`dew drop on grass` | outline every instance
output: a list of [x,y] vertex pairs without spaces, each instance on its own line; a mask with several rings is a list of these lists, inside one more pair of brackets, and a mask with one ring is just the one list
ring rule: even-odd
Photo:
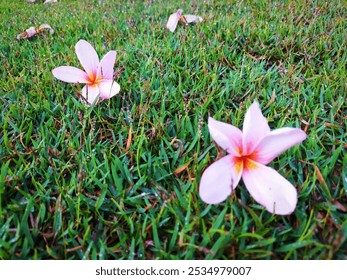
[[47,172],[50,176],[51,175],[53,174],[53,170],[51,166],[49,166]]
[[23,197],[19,200],[19,204],[23,205],[27,204],[29,200],[25,197]]

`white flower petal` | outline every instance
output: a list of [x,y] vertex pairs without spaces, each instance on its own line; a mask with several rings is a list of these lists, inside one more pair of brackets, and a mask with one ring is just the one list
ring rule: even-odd
[[177,26],[178,22],[180,19],[182,12],[182,10],[180,9],[176,12],[172,14],[171,14],[168,20],[166,27],[172,32],[174,32]]
[[88,42],[84,40],[79,40],[76,45],[75,48],[76,53],[79,60],[81,64],[87,73],[91,80],[92,80],[96,77],[99,64],[99,59],[97,54],[95,50],[92,45]]
[[87,102],[91,105],[96,101],[98,100],[99,96],[99,87],[95,85],[94,86],[86,85],[85,85],[82,90],[82,95]]
[[199,189],[199,195],[203,201],[209,204],[216,204],[221,202],[225,200],[232,192],[236,187],[241,177],[242,170],[242,166],[236,164],[233,155],[228,155],[215,162],[206,169],[203,174],[201,178]]
[[306,139],[306,133],[300,129],[294,128],[281,128],[273,130],[269,133],[260,141],[256,147],[255,151],[256,157],[256,161],[263,164],[267,164],[283,152],[293,146],[301,142]]
[[203,21],[202,17],[195,15],[183,15],[181,18],[183,22],[187,23],[185,24],[192,23],[198,23]]
[[216,120],[211,117],[209,117],[208,121],[208,125],[209,131],[214,141],[227,152],[234,155],[239,155],[242,148],[242,132],[236,127],[226,123],[222,122]]
[[258,104],[255,100],[247,111],[245,117],[243,125],[243,150],[244,154],[249,154],[253,152],[255,148],[258,143],[266,134],[270,132],[270,128],[266,119],[263,115]]
[[75,67],[69,66],[61,66],[52,70],[54,77],[64,82],[71,83],[87,83],[87,74],[83,71],[82,70]]
[[294,211],[297,203],[297,192],[291,183],[279,174],[278,172],[271,168],[255,162],[248,160],[244,167],[242,177],[246,187],[256,202],[264,206],[270,213],[281,215],[289,215]]
[[100,94],[100,98],[103,99],[109,99],[119,93],[120,89],[120,85],[112,80],[104,80],[99,84]]

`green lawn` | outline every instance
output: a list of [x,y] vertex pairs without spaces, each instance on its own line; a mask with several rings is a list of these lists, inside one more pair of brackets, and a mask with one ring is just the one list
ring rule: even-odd
[[[101,1],[62,1],[45,5],[40,1],[34,4],[23,1],[0,0],[0,61],[0,259],[347,259],[347,138],[346,134],[347,118],[347,5],[346,1],[197,1]],[[242,182],[227,202],[209,206],[200,200],[198,189],[202,172],[224,153],[214,143],[208,131],[207,116],[242,127],[245,112],[256,98],[272,129],[286,126],[304,129],[308,136],[304,142],[288,150],[269,164],[297,188],[300,197],[295,212],[289,216],[273,216],[254,201]],[[51,70],[58,66],[67,65],[81,67],[73,48],[79,39],[85,39],[95,47],[100,57],[112,49],[118,52],[115,69],[121,90],[116,97],[89,108],[79,101],[82,85],[67,84],[54,79]],[[201,24],[186,26],[181,23],[173,34],[165,28],[168,17],[179,8],[186,13],[201,15],[204,20]],[[53,27],[55,34],[44,33],[31,40],[16,40],[16,36],[27,28],[47,23]]]

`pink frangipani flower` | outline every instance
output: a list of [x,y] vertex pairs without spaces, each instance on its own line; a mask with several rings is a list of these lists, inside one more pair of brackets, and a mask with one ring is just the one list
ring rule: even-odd
[[196,23],[201,22],[203,21],[202,17],[194,15],[182,15],[182,9],[180,9],[175,12],[176,13],[171,14],[168,20],[166,27],[172,32],[174,32],[177,26],[179,21],[181,21],[185,23],[186,25],[190,23]]
[[119,84],[113,81],[114,67],[116,56],[116,51],[110,51],[104,56],[100,62],[97,54],[95,50],[91,45],[91,44],[84,40],[79,40],[75,46],[75,50],[78,58],[85,71],[79,69],[71,66],[62,66],[55,68],[52,72],[55,78],[68,83],[79,83],[86,84],[82,90],[82,95],[89,104],[91,104],[100,97],[101,100],[105,99],[109,99],[119,93],[120,89]]
[[51,34],[54,34],[54,30],[53,29],[50,25],[46,24],[42,24],[37,28],[36,28],[33,26],[29,27],[31,28],[26,29],[26,31],[17,35],[17,39],[29,39],[38,34],[42,33],[43,31],[43,29],[48,29]]
[[215,142],[229,154],[215,162],[205,170],[201,178],[199,189],[199,193],[202,200],[209,204],[216,204],[225,200],[234,190],[242,177],[246,187],[254,199],[271,213],[281,215],[287,215],[293,212],[297,203],[297,192],[293,185],[276,171],[266,165],[283,152],[289,148],[301,142],[306,139],[306,133],[300,129],[294,128],[281,128],[270,131],[268,123],[260,110],[256,100],[250,107],[246,113],[243,125],[243,131],[232,125],[218,121],[209,116],[208,127],[211,135]]

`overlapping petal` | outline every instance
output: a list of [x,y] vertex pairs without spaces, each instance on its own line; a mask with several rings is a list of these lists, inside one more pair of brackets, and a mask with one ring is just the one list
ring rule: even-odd
[[88,77],[86,73],[80,69],[70,66],[61,66],[52,70],[54,77],[64,82],[71,83],[87,83],[88,81],[87,79]]
[[279,174],[278,172],[271,168],[253,161],[250,168],[244,168],[242,177],[247,189],[255,200],[266,208],[266,210],[274,214],[283,215],[290,215],[295,209],[297,201],[297,192],[291,183]]
[[222,122],[216,120],[211,117],[209,117],[208,121],[208,125],[209,131],[212,137],[217,144],[222,148],[229,153],[233,155],[239,155],[242,148],[242,134],[241,130],[236,127],[226,123]]
[[266,119],[263,115],[258,104],[255,100],[247,111],[245,117],[243,125],[243,151],[245,154],[249,154],[253,152],[257,144],[264,136],[270,132],[270,128]]
[[99,92],[100,94],[99,87],[97,85],[89,86],[91,85],[87,85],[83,87],[82,91],[82,95],[87,101],[90,105],[94,103],[99,97]]
[[119,93],[120,89],[120,85],[112,80],[103,80],[99,85],[100,94],[100,98],[103,99],[108,99],[114,96]]
[[79,40],[76,45],[75,48],[76,53],[79,60],[81,64],[91,79],[95,78],[97,74],[97,71],[99,63],[99,59],[97,54],[95,50],[92,45],[88,42],[84,40]]
[[116,51],[110,51],[103,57],[99,65],[98,70],[98,76],[101,76],[103,79],[108,80],[112,80],[113,78],[114,70],[114,66],[116,58]]
[[300,129],[294,128],[280,128],[272,131],[267,134],[258,144],[255,150],[257,162],[264,164],[267,164],[283,152],[293,146],[301,142],[306,139],[306,133]]
[[225,200],[232,192],[236,187],[241,177],[242,170],[242,166],[237,166],[235,159],[232,155],[228,155],[215,162],[206,169],[201,178],[199,189],[199,195],[203,201],[209,204],[214,204],[219,203]]

